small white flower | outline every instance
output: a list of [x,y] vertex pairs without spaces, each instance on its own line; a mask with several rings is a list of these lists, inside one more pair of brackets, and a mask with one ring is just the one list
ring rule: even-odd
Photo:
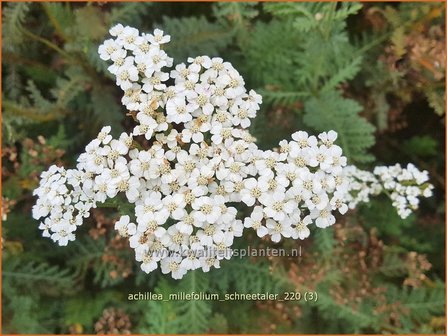
[[192,235],[194,225],[198,223],[195,223],[195,221],[194,216],[193,218],[192,214],[185,213],[185,214],[181,220],[175,225],[179,232],[190,235],[191,233]]
[[337,134],[335,131],[331,130],[328,132],[324,132],[319,134],[318,137],[327,148],[331,147],[337,138]]
[[153,252],[149,251],[147,252],[142,252],[136,253],[136,260],[141,262],[141,268],[145,273],[149,273],[158,268],[158,264],[157,262],[159,258],[156,257]]
[[154,45],[159,45],[168,43],[170,40],[170,36],[168,35],[164,35],[164,33],[163,31],[159,29],[155,29],[153,34],[149,34],[148,37],[148,41]]
[[115,186],[118,192],[125,192],[126,198],[127,196],[128,201],[132,203],[136,201],[139,196],[139,191],[140,183],[139,179],[135,176],[132,176],[128,179],[124,179],[115,184]]
[[169,195],[162,199],[164,206],[168,211],[173,219],[179,220],[184,217],[185,213],[186,213],[185,208],[186,205],[183,194],[176,194],[172,195]]
[[130,161],[129,165],[130,165],[129,169],[131,173],[137,177],[143,177],[146,179],[150,179],[150,175],[149,175],[151,168],[152,159],[151,154],[147,151],[139,151],[138,153],[138,157],[135,159]]
[[203,253],[203,249],[199,250],[193,250],[191,249],[185,252],[185,258],[183,259],[180,266],[188,270],[195,270],[201,267],[201,263],[199,255]]
[[292,236],[290,236],[294,239],[298,239],[298,238],[302,240],[310,236],[310,231],[308,227],[308,225],[312,223],[312,220],[310,216],[306,216],[302,219],[299,219],[297,223],[294,226],[292,232]]
[[97,137],[98,140],[102,142],[101,143],[106,145],[107,144],[112,140],[112,136],[109,134],[111,130],[111,126],[103,126],[101,130]]
[[185,123],[192,120],[192,116],[191,113],[195,110],[194,107],[189,104],[186,104],[185,98],[181,96],[177,96],[172,99],[168,100],[166,105],[167,119],[168,122],[173,122],[178,124],[181,123]]
[[214,256],[208,257],[209,256],[205,256],[200,258],[201,265],[203,273],[204,272],[209,272],[210,268],[212,267],[216,268],[220,268],[220,263],[218,259]]
[[118,36],[117,43],[118,43],[128,50],[134,50],[136,47],[135,42],[137,39],[139,35],[139,31],[135,28],[127,26],[120,31],[120,32]]
[[321,228],[325,228],[334,224],[335,222],[335,217],[332,215],[331,210],[332,210],[330,206],[321,210],[317,209],[316,208],[312,210],[310,214],[311,218],[315,219],[316,226]]
[[206,115],[210,115],[214,110],[214,106],[210,103],[210,99],[212,92],[210,87],[200,84],[195,86],[193,94],[187,97],[188,102],[189,102],[194,110],[200,109]]
[[94,190],[98,192],[95,195],[95,199],[100,202],[105,202],[107,198],[112,198],[116,196],[117,192],[116,186],[110,182],[106,175],[102,174],[95,177],[94,182]]
[[264,211],[267,216],[275,220],[279,221],[283,221],[286,217],[286,215],[292,213],[296,207],[295,203],[291,200],[287,200],[284,193],[280,192],[275,192],[268,196],[264,205],[265,205]]
[[75,236],[73,233],[74,228],[70,225],[67,223],[61,222],[57,224],[52,226],[52,228],[54,232],[55,233],[51,234],[51,239],[55,242],[56,242],[61,246],[67,246],[69,241],[73,241],[75,240]]
[[134,59],[131,57],[127,57],[125,60],[123,65],[119,67],[117,71],[116,84],[121,87],[122,90],[127,90],[131,88],[134,81],[135,83],[138,79],[138,70],[136,66],[135,67]]
[[130,222],[130,217],[126,215],[124,215],[116,222],[114,227],[119,233],[122,237],[127,237],[132,235],[136,233],[136,226],[135,224]]
[[118,72],[125,63],[127,56],[127,51],[121,48],[115,51],[110,57],[113,62],[108,68],[108,71],[114,75],[117,75]]
[[103,44],[99,46],[98,51],[99,55],[102,60],[107,61],[111,59],[111,55],[119,49],[122,47],[113,39],[107,39],[109,40],[105,40]]
[[280,241],[282,236],[286,238],[287,238],[291,237],[293,230],[290,223],[290,220],[283,220],[279,222],[276,221],[271,219],[267,219],[266,221],[266,225],[270,235],[271,235],[271,240],[276,243]]
[[161,269],[162,273],[165,274],[171,273],[172,277],[175,279],[180,279],[186,274],[187,270],[187,269],[182,266],[181,265],[182,260],[183,260],[181,256],[170,256],[165,258],[160,261]]
[[305,203],[309,210],[312,210],[316,208],[316,209],[321,210],[327,207],[329,200],[328,196],[325,192],[321,192],[317,194],[313,194],[310,198],[306,199]]
[[110,35],[115,36],[115,37],[121,34],[122,34],[123,30],[124,30],[124,26],[121,24],[116,24],[115,26],[111,27],[109,31]]
[[268,183],[265,179],[261,179],[257,180],[253,178],[249,178],[244,181],[244,189],[241,190],[241,199],[246,205],[251,206],[255,203],[255,201],[261,197],[262,195],[266,193],[269,187]]
[[144,78],[142,81],[143,84],[142,89],[147,93],[151,93],[155,90],[161,90],[159,91],[166,89],[166,84],[164,84],[169,78],[169,74],[164,72],[159,71],[155,71],[149,78]]
[[257,236],[261,238],[268,234],[268,230],[263,224],[264,214],[261,206],[255,206],[253,210],[250,216],[251,217],[246,217],[244,221],[244,226],[248,228],[252,228],[256,230]]
[[142,114],[138,113],[137,117],[140,122],[140,124],[136,126],[135,127],[133,131],[133,135],[144,135],[147,140],[151,139],[154,133],[154,130],[157,128],[158,124],[153,118],[145,114]]
[[244,101],[240,101],[238,104],[234,104],[230,109],[233,115],[232,121],[233,125],[237,126],[239,125],[244,128],[248,128],[249,127],[251,123],[250,118],[252,118],[256,116],[256,111],[251,108],[250,104]]
[[109,165],[113,165],[113,162],[117,161],[120,157],[127,154],[129,149],[127,145],[123,142],[119,140],[113,139],[110,143],[110,144],[103,147],[100,152],[102,156],[106,157],[109,162]]
[[175,226],[170,226],[166,232],[160,239],[161,243],[172,251],[179,251],[179,252],[186,248],[189,240],[189,236],[188,235],[184,233],[179,231]]
[[213,199],[207,196],[203,196],[195,199],[192,203],[192,207],[195,211],[192,213],[194,218],[199,222],[215,223],[218,219],[221,213],[221,209],[219,205],[223,204],[224,200],[222,196],[217,196]]
[[200,67],[198,64],[192,64],[187,67],[184,63],[183,63],[176,65],[175,70],[171,70],[170,77],[176,80],[176,84],[186,81],[190,81],[194,83],[197,83],[199,79],[199,75]]
[[45,237],[51,237],[51,233],[50,232],[51,228],[51,224],[50,224],[48,219],[46,219],[45,222],[41,222],[38,228],[43,231],[42,236]]
[[292,139],[296,141],[298,145],[302,148],[307,147],[311,147],[313,148],[317,146],[318,142],[317,138],[314,136],[309,136],[307,132],[303,131],[299,131],[292,134]]
[[337,190],[334,194],[333,198],[331,199],[330,204],[331,205],[333,210],[337,210],[343,215],[348,211],[348,207],[343,197],[343,193],[338,191]]
[[207,194],[209,190],[208,185],[209,187],[209,181],[213,178],[214,174],[212,167],[205,165],[199,168],[196,168],[192,171],[188,180],[188,187],[192,189],[196,195],[203,195]]

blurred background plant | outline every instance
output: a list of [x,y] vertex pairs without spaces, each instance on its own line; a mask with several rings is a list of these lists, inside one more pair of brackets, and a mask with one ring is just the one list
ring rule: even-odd
[[[92,3],[22,3],[3,3],[2,91],[2,183],[3,333],[390,333],[445,333],[444,317],[445,297],[444,220],[445,36],[443,3]],[[319,131],[334,129],[339,133],[339,142],[351,162],[365,168],[376,165],[413,162],[430,173],[436,196],[425,201],[417,212],[405,220],[398,218],[387,199],[379,198],[342,218],[332,228],[315,231],[305,242],[288,241],[276,246],[288,249],[302,247],[303,255],[299,258],[246,258],[227,261],[224,268],[207,273],[193,272],[180,281],[168,280],[156,272],[147,275],[139,270],[125,240],[114,234],[113,225],[118,215],[111,209],[96,209],[79,232],[80,238],[66,248],[61,248],[42,238],[30,213],[39,173],[53,163],[74,164],[76,156],[102,125],[111,125],[115,134],[130,129],[130,120],[120,102],[120,93],[97,55],[97,48],[111,25],[118,22],[132,25],[146,32],[158,26],[172,36],[167,52],[178,61],[201,54],[220,56],[232,62],[245,78],[248,86],[263,94],[264,105],[251,130],[261,148],[269,148],[296,130]],[[284,292],[317,290],[318,302],[296,302],[128,301],[127,294],[148,291],[166,294],[180,292]],[[271,243],[254,239],[248,234],[238,247],[273,247]]]

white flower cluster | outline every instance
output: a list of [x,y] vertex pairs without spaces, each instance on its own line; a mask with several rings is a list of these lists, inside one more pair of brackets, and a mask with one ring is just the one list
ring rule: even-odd
[[356,208],[359,203],[366,203],[370,201],[370,197],[380,194],[384,190],[374,174],[368,171],[358,169],[356,166],[350,165],[344,168],[344,174],[349,181],[347,193],[345,195],[345,199],[350,209]]
[[39,227],[43,232],[43,237],[50,237],[61,246],[67,245],[69,241],[73,241],[75,237],[74,233],[79,225],[83,224],[83,219],[90,216],[89,210],[95,205],[91,198],[83,192],[82,185],[88,185],[88,179],[80,174],[79,171],[74,169],[66,170],[64,168],[53,165],[46,171],[42,173],[39,187],[33,191],[33,195],[37,195],[38,198],[32,210],[34,219],[46,218],[41,223]]
[[409,163],[406,168],[402,168],[400,164],[388,167],[375,167],[374,172],[383,187],[390,195],[393,205],[397,210],[398,214],[403,218],[405,218],[418,208],[420,202],[419,197],[430,197],[433,193],[433,185],[427,182],[429,181],[428,171],[419,171],[413,164]]
[[[119,139],[113,139],[108,125],[86,147],[86,151],[79,156],[76,169],[66,170],[53,166],[41,175],[40,185],[35,192],[38,198],[33,210],[34,219],[44,218],[40,226],[44,235],[64,246],[75,237],[74,232],[92,208],[114,198],[121,202],[134,204],[134,212],[121,216],[114,226],[121,235],[128,238],[143,271],[149,273],[160,266],[162,272],[179,279],[188,271],[200,268],[206,272],[212,267],[220,267],[220,260],[230,258],[234,238],[242,236],[244,228],[253,228],[259,237],[269,236],[276,243],[282,238],[303,239],[310,235],[308,225],[315,223],[317,227],[324,228],[335,223],[335,212],[342,214],[361,201],[367,201],[370,194],[378,193],[383,188],[393,191],[393,203],[404,215],[408,205],[414,207],[418,196],[428,196],[426,191],[418,193],[410,186],[400,188],[408,178],[424,184],[426,173],[419,173],[414,167],[399,172],[403,177],[393,184],[394,170],[380,170],[371,174],[347,165],[340,147],[334,144],[338,134],[333,131],[313,136],[301,131],[293,134],[291,141],[281,141],[277,150],[259,150],[247,129],[260,107],[262,98],[252,90],[247,93],[243,79],[231,64],[220,59],[203,56],[188,59],[188,64],[179,64],[170,72],[163,70],[172,66],[173,61],[161,47],[171,39],[157,28],[153,34],[140,34],[137,29],[118,24],[109,31],[114,38],[107,40],[99,48],[100,58],[114,63],[108,68],[124,92],[122,103],[135,114],[136,125],[131,134],[122,133]],[[143,137],[150,142],[150,148],[142,149],[138,141]],[[237,204],[246,208],[238,214]]]
[[353,166],[348,166],[344,169],[345,175],[349,181],[348,192],[345,198],[350,208],[355,208],[359,202],[368,202],[371,195],[377,195],[383,192],[387,193],[392,201],[392,205],[397,209],[397,212],[401,218],[405,218],[418,208],[420,201],[419,197],[431,197],[433,193],[433,185],[428,183],[429,179],[428,172],[417,169],[413,164],[409,163],[405,169],[399,164],[392,166],[376,166],[373,173],[361,170]]

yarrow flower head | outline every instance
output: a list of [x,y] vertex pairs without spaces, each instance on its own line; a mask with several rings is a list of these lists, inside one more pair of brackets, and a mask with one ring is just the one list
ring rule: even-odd
[[[33,192],[37,197],[32,216],[41,220],[40,228],[45,236],[64,246],[75,239],[75,231],[89,215],[89,210],[112,199],[133,205],[133,212],[122,216],[114,225],[120,236],[128,238],[143,271],[148,273],[158,268],[178,280],[189,271],[201,268],[205,273],[212,267],[220,267],[220,262],[231,257],[231,248],[236,237],[241,237],[244,229],[253,229],[259,237],[277,242],[284,238],[305,239],[310,235],[309,226],[324,228],[336,223],[336,214],[344,214],[359,203],[368,201],[370,196],[387,189],[399,214],[404,217],[417,207],[421,196],[430,197],[432,188],[428,181],[428,175],[409,164],[405,170],[398,165],[391,167],[377,167],[372,174],[348,165],[340,147],[336,144],[337,132],[330,131],[314,136],[302,131],[292,134],[290,141],[282,140],[277,149],[264,151],[258,148],[247,129],[260,108],[262,97],[252,90],[247,91],[243,78],[231,64],[218,57],[199,56],[177,65],[172,70],[173,60],[162,48],[171,38],[158,28],[151,34],[140,34],[137,29],[119,24],[110,29],[111,38],[97,48],[101,59],[111,63],[108,69],[116,78],[116,83],[123,91],[122,103],[135,117],[136,124],[131,133],[123,133],[115,140],[110,134],[111,126],[104,126],[79,157],[76,170],[53,166],[41,174],[40,186]],[[238,207],[246,207],[246,218],[238,219]],[[142,143],[150,145],[144,149]]]

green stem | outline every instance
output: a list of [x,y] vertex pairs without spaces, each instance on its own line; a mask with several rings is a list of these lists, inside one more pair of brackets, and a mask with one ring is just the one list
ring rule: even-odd
[[359,56],[363,54],[370,49],[371,49],[377,45],[378,45],[388,39],[392,34],[390,33],[385,33],[379,37],[378,38],[363,46],[354,53]]
[[73,58],[72,57],[72,56],[60,48],[55,44],[50,41],[31,32],[23,28],[21,28],[22,33],[30,38],[42,43],[51,49],[55,50],[57,52],[63,56],[69,59]]
[[326,41],[329,39],[330,35],[331,32],[333,28],[333,24],[334,20],[333,18],[335,15],[336,8],[337,4],[337,2],[332,2],[328,13],[328,22],[326,26],[326,29],[324,29],[324,33],[323,35]]
[[67,37],[63,31],[61,26],[55,17],[50,10],[49,5],[49,4],[45,2],[41,4],[49,20],[53,26],[57,34],[65,41],[67,41],[68,38]]
[[42,114],[38,109],[34,108],[28,108],[20,106],[8,100],[3,100],[3,107],[11,112],[16,115],[36,121],[43,122],[54,120],[59,118],[66,113],[61,110],[56,110],[49,111],[45,114]]
[[382,184],[382,188],[385,195],[386,194],[390,199],[391,201],[391,195],[387,189],[385,189],[385,188]]
[[52,42],[25,29],[21,28],[23,34],[45,45],[49,48],[55,51],[68,60],[69,60],[74,64],[81,66],[84,70],[90,77],[91,80],[100,85],[100,83],[96,80],[97,74],[95,70],[85,62],[81,61],[72,55],[62,49]]

